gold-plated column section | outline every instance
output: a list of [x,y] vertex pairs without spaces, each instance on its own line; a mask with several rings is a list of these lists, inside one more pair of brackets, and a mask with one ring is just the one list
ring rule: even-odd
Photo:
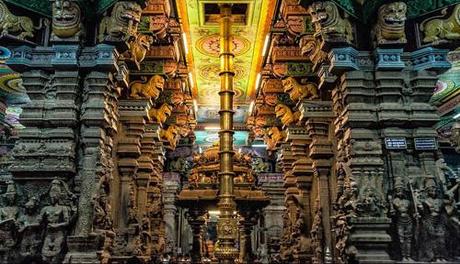
[[233,180],[234,176],[233,163],[233,157],[234,153],[233,148],[233,98],[234,94],[233,87],[233,76],[234,78],[233,63],[234,55],[232,52],[231,29],[231,4],[220,4],[220,11],[221,18],[220,23],[220,65],[221,69],[220,73],[221,89],[219,93],[220,97],[220,130],[219,134],[220,142],[220,149],[219,153],[220,163],[220,187],[218,207],[220,214],[217,226],[218,241],[215,250],[215,255],[221,264],[233,264],[239,253],[235,245],[235,241],[237,237],[238,233],[237,221],[234,214],[236,210],[236,206],[233,193]]

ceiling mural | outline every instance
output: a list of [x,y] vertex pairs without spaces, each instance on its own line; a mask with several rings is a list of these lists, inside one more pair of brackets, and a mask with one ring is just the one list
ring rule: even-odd
[[197,121],[202,122],[218,121],[215,115],[207,115],[218,110],[220,84],[219,73],[220,69],[219,58],[220,47],[219,34],[219,12],[218,3],[232,3],[235,8],[232,12],[234,16],[233,36],[234,68],[235,73],[234,82],[234,89],[235,93],[234,102],[240,111],[237,110],[235,122],[244,122],[245,116],[250,100],[251,92],[254,88],[256,76],[259,69],[261,59],[259,55],[269,25],[267,23],[268,10],[274,1],[266,0],[247,0],[241,1],[211,0],[181,0],[179,6],[183,26],[187,34],[191,72],[192,72],[199,112]]

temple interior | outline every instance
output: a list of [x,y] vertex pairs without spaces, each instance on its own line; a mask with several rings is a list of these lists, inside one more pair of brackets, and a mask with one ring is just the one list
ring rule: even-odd
[[204,264],[301,264],[460,263],[460,71],[460,0],[111,0],[0,0],[0,264],[136,264]]

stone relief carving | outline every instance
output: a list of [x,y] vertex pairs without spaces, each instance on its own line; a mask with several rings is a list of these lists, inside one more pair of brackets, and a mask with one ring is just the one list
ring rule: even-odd
[[324,2],[313,2],[309,7],[308,11],[312,18],[312,22],[315,27],[316,35],[320,35],[324,38],[328,38],[331,40],[345,39],[344,40],[350,43],[354,40],[353,31],[351,23],[346,19],[341,17],[338,9],[336,5],[331,1],[326,1]]
[[275,150],[278,143],[282,141],[284,137],[283,131],[281,131],[278,127],[274,126],[274,127],[269,128],[265,134],[264,138],[267,145],[267,150]]
[[69,38],[79,34],[82,30],[81,19],[81,10],[79,5],[77,1],[65,0],[56,0],[52,2],[52,11],[53,15],[52,20],[52,33],[56,36],[63,39]]
[[139,69],[140,65],[140,64],[145,58],[147,51],[150,50],[150,47],[153,42],[153,37],[149,35],[141,34],[137,34],[137,35],[134,40],[129,43],[130,47],[128,51],[127,50],[125,55],[129,61],[133,62]]
[[24,206],[24,214],[21,215],[19,219],[19,225],[20,227],[18,231],[21,235],[22,241],[20,245],[20,255],[23,257],[30,255],[33,256],[39,255],[42,243],[43,233],[44,235],[40,217],[39,210],[39,200],[36,196],[31,196]]
[[378,19],[376,24],[373,30],[373,34],[377,45],[382,44],[407,43],[405,32],[405,26],[407,6],[404,2],[392,2],[394,3],[385,4],[380,7],[378,13]]
[[4,261],[8,260],[7,259],[7,252],[13,248],[17,242],[18,221],[19,213],[19,209],[17,205],[17,196],[16,187],[14,183],[10,181],[7,186],[6,194],[3,194],[3,205],[0,209],[0,237],[1,235],[0,244],[0,250],[4,255]]
[[6,5],[3,1],[0,1],[0,28],[3,34],[11,34],[15,36],[19,39],[31,38],[34,37],[34,31],[35,29],[32,21],[29,17],[23,16],[17,16],[11,13]]
[[168,142],[169,142],[169,146],[173,149],[175,149],[177,144],[177,142],[180,138],[179,130],[178,126],[174,125],[170,125],[167,129],[161,129],[160,133],[160,137]]
[[412,246],[414,227],[413,221],[418,221],[417,217],[418,217],[416,210],[415,205],[410,197],[409,192],[405,186],[401,177],[396,177],[394,185],[394,199],[390,194],[389,199],[390,203],[389,210],[390,215],[395,219],[397,229],[397,233],[399,240],[400,250],[401,248],[402,261],[413,261],[411,256],[412,252]]
[[301,100],[305,98],[308,99],[319,99],[317,86],[313,83],[309,83],[302,85],[297,82],[293,77],[288,77],[282,81],[282,83],[284,87],[284,92],[289,94],[290,98],[295,102],[301,101]]
[[53,263],[59,263],[59,261],[62,256],[66,241],[68,231],[68,227],[73,221],[76,214],[76,196],[72,193],[70,191],[67,186],[63,181],[56,179],[52,181],[48,194],[49,200],[49,204],[42,208],[40,214],[40,219],[45,225],[46,230],[44,237],[43,246],[41,252],[44,260]]
[[154,75],[147,81],[144,76],[144,81],[134,81],[130,83],[130,97],[137,99],[142,98],[153,99],[157,99],[162,91],[163,91],[165,82],[163,77],[159,75]]
[[452,13],[448,18],[444,19],[434,18],[436,19],[430,19],[421,24],[420,28],[424,35],[423,42],[428,43],[437,41],[442,40],[451,40],[460,38],[460,23],[459,19],[460,11],[460,4],[455,6]]
[[280,119],[282,123],[282,124],[287,126],[296,122],[297,122],[300,116],[300,112],[293,112],[287,105],[283,104],[278,104],[277,106],[276,104],[275,111],[276,117]]
[[114,41],[128,41],[136,36],[138,24],[139,24],[142,10],[138,3],[126,1],[121,1],[116,3],[112,10],[111,15],[103,18],[101,22],[99,27],[99,31],[98,40],[101,42],[105,40]]
[[164,123],[169,116],[171,116],[172,110],[172,106],[166,103],[163,103],[158,109],[154,108],[150,109],[149,112],[149,117],[154,117],[156,121],[160,124],[164,124]]

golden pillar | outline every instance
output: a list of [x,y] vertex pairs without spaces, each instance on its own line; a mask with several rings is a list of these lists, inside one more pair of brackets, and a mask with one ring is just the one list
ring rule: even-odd
[[220,149],[219,153],[220,163],[220,170],[219,174],[220,180],[218,208],[220,212],[220,215],[217,226],[218,244],[216,245],[215,254],[221,264],[233,264],[239,253],[235,247],[235,243],[238,233],[237,221],[235,217],[236,205],[234,200],[233,187],[234,170],[233,169],[233,157],[234,153],[233,148],[233,98],[234,94],[233,87],[233,78],[235,74],[233,70],[233,63],[234,55],[232,52],[231,29],[231,4],[220,4],[220,65],[221,69],[220,73],[221,89],[219,93],[220,97],[220,130],[219,134],[220,142]]

